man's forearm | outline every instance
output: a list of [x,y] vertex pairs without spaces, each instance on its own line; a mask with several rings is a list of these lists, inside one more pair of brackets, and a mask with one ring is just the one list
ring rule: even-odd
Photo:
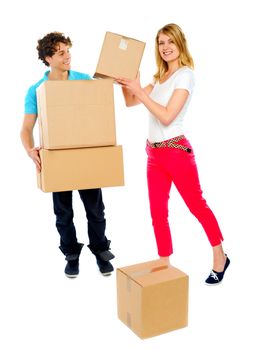
[[32,133],[25,129],[22,129],[21,134],[20,133],[22,143],[27,153],[33,148],[34,148],[34,139]]

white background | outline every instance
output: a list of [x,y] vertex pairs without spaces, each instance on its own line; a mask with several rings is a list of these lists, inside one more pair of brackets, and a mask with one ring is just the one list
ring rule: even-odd
[[[258,206],[256,121],[257,117],[257,20],[254,1],[181,1],[165,0],[158,2],[144,1],[132,2],[114,1],[29,1],[8,1],[2,5],[0,17],[1,35],[1,155],[1,249],[0,258],[1,286],[0,310],[1,328],[0,349],[25,349],[29,350],[62,349],[161,349],[165,347],[175,349],[232,349],[236,346],[252,349],[257,348],[257,228]],[[171,193],[170,216],[175,252],[171,262],[190,276],[189,324],[187,328],[142,341],[118,320],[116,312],[116,274],[104,279],[98,271],[94,259],[87,247],[83,249],[80,262],[80,276],[75,280],[66,279],[63,272],[65,261],[58,249],[59,239],[55,227],[51,196],[37,189],[34,166],[23,150],[19,136],[23,115],[24,97],[28,87],[40,79],[46,69],[37,58],[36,41],[50,31],[59,30],[73,38],[73,69],[93,75],[105,33],[111,31],[147,42],[141,66],[142,85],[149,84],[155,71],[154,40],[157,30],[164,25],[173,22],[179,24],[185,32],[195,64],[196,87],[185,125],[186,134],[194,147],[204,193],[219,222],[225,238],[224,247],[232,261],[222,285],[208,288],[204,283],[212,265],[211,248],[199,223],[191,215],[174,189]],[[115,102],[118,143],[123,145],[126,187],[103,189],[107,222],[107,235],[112,241],[112,250],[116,255],[115,268],[158,258],[149,213],[145,173],[146,157],[144,148],[147,131],[147,111],[141,106],[126,110],[119,86],[115,86]],[[88,245],[85,215],[76,191],[74,197],[75,222],[79,240]],[[34,135],[37,141],[38,130],[36,126]]]

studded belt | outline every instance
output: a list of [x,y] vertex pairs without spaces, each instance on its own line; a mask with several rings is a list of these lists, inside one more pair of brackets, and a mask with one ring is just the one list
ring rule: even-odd
[[152,143],[147,140],[147,145],[152,148],[165,148],[165,147],[169,148],[173,148],[180,149],[189,153],[191,153],[192,150],[189,148],[180,144],[178,144],[179,141],[185,138],[184,134],[179,136],[175,137],[165,141]]

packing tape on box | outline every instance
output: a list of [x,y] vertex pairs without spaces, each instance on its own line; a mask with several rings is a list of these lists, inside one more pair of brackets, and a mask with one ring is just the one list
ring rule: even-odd
[[128,312],[127,311],[126,318],[126,323],[129,328],[131,328],[132,321],[131,320],[131,314]]
[[123,37],[122,37],[119,44],[119,49],[126,50],[127,50],[128,45],[129,41],[129,38]]
[[[170,266],[166,265],[160,265],[162,266],[158,266],[148,269],[147,269],[140,271],[135,272],[131,274],[131,277],[139,277],[150,273],[154,273],[159,271],[167,269]],[[127,280],[127,291],[130,292],[131,290],[131,278],[128,277]]]

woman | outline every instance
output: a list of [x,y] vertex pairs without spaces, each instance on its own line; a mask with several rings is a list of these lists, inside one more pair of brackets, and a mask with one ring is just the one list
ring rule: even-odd
[[213,250],[213,269],[205,282],[210,285],[218,284],[222,281],[225,272],[230,263],[229,258],[225,255],[222,245],[223,237],[215,217],[202,195],[202,191],[199,182],[198,173],[192,148],[189,142],[183,134],[182,124],[194,88],[193,60],[189,52],[184,34],[179,26],[175,24],[168,24],[159,30],[156,37],[156,61],[158,70],[154,77],[154,83],[142,88],[140,84],[139,75],[136,80],[121,78],[117,79],[118,83],[122,85],[123,92],[127,106],[132,106],[143,103],[149,112],[149,134],[146,147],[148,157],[147,168],[148,188],[151,214],[158,251],[160,258],[169,264],[169,257],[173,252],[172,240],[168,220],[168,202],[170,189],[173,182],[189,209],[202,225],[205,231]]

